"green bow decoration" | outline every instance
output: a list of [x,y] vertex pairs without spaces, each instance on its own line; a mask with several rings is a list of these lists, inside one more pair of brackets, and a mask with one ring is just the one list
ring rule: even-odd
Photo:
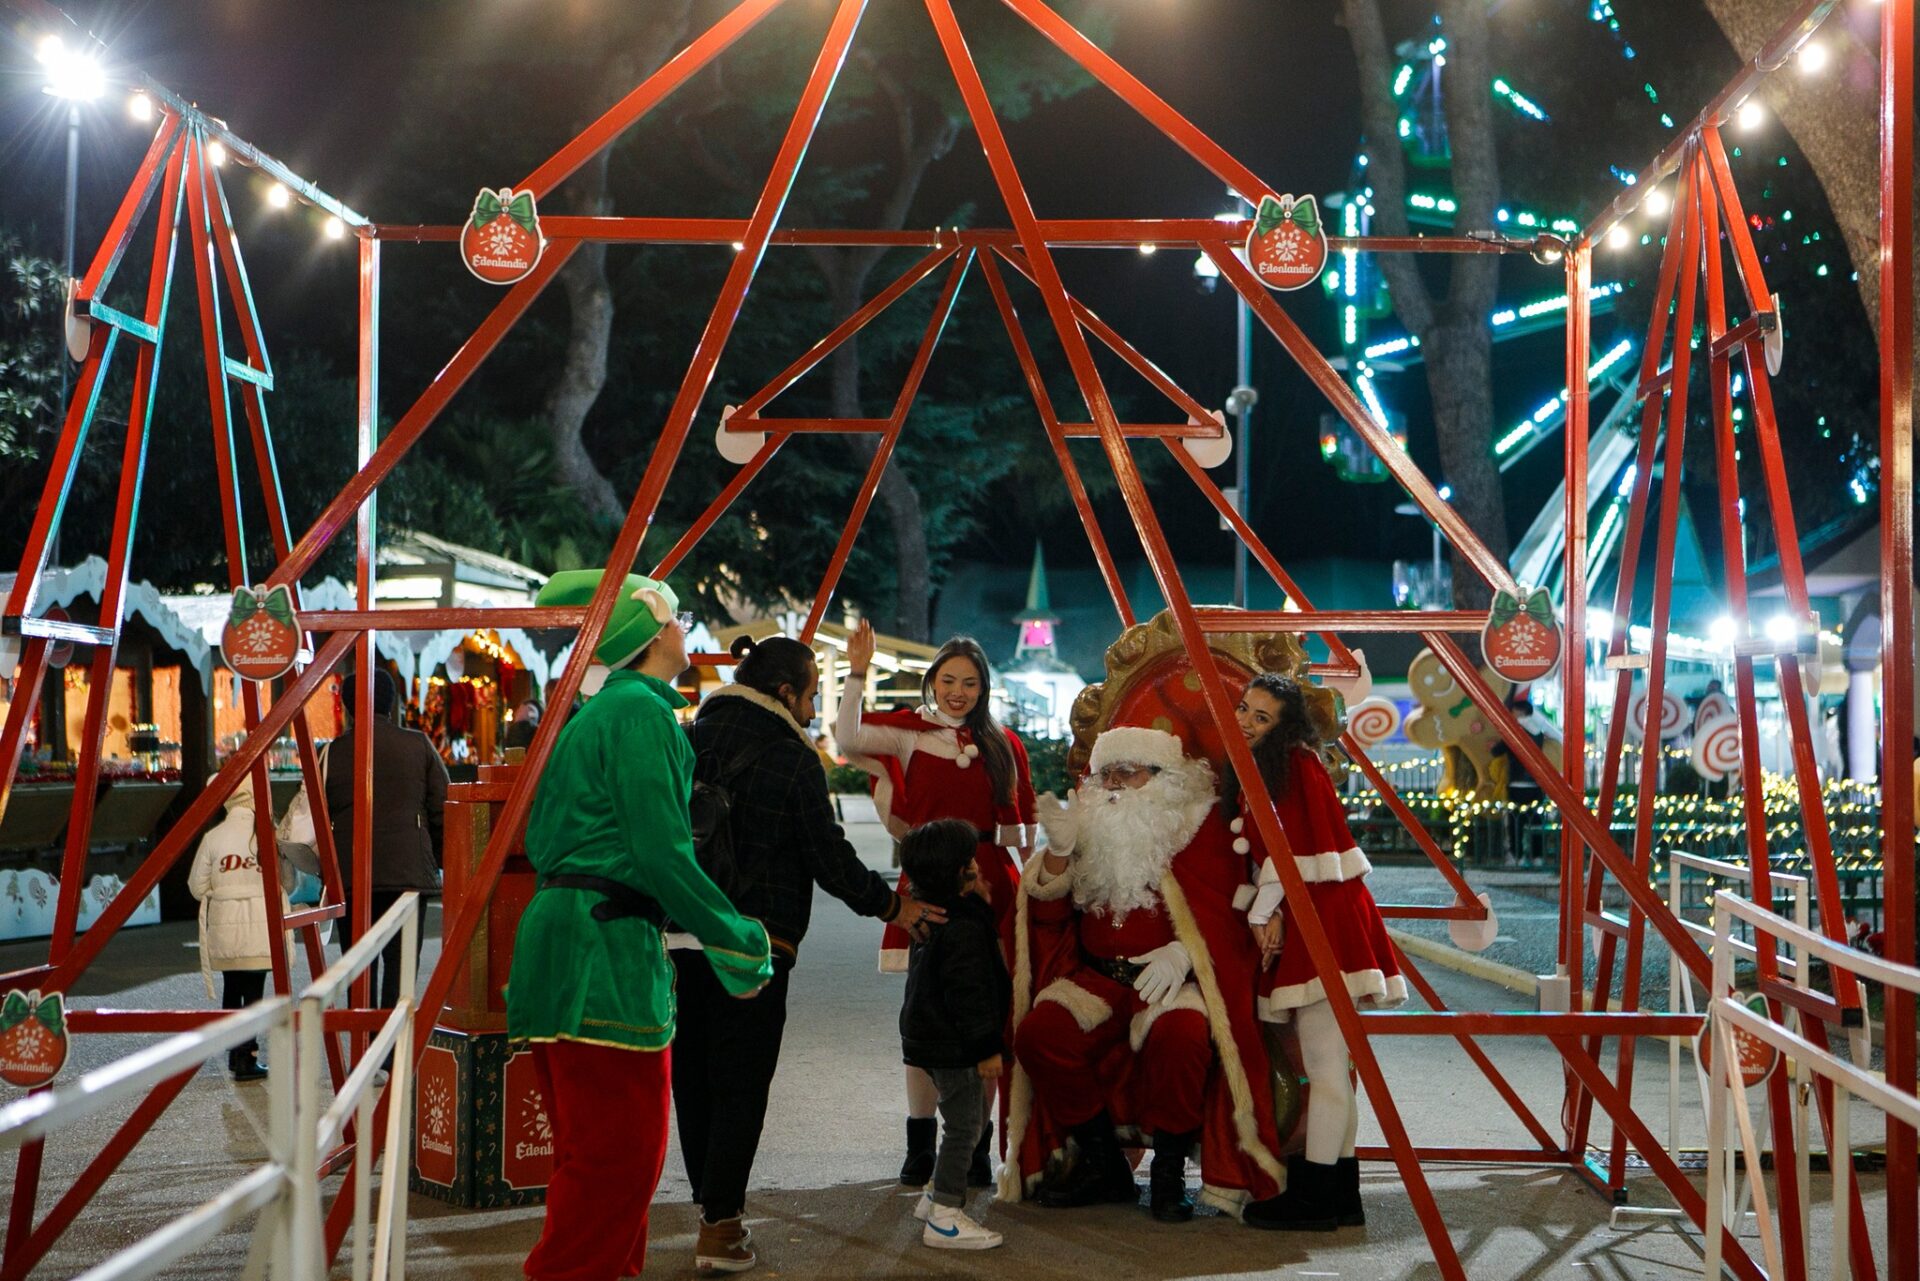
[[1524,603],[1513,594],[1503,591],[1497,593],[1493,603],[1490,622],[1494,628],[1499,628],[1523,613],[1544,627],[1553,628],[1555,621],[1550,596],[1546,589],[1536,589],[1526,596]]
[[1255,235],[1265,235],[1278,229],[1289,221],[1310,236],[1321,233],[1316,199],[1311,195],[1301,197],[1288,209],[1276,198],[1269,195],[1261,198],[1255,220]]
[[33,1017],[37,1019],[54,1036],[64,1036],[63,1002],[59,993],[51,994],[40,1001],[36,1008],[27,995],[16,989],[7,993],[0,1008],[0,1034],[5,1032]]
[[281,586],[262,593],[245,587],[239,587],[235,591],[229,617],[231,624],[238,626],[263,610],[276,621],[287,627],[295,626],[295,617],[288,588]]
[[472,218],[474,229],[482,229],[498,218],[506,216],[531,234],[536,233],[534,196],[529,192],[520,192],[504,205],[494,191],[483,189],[477,199]]

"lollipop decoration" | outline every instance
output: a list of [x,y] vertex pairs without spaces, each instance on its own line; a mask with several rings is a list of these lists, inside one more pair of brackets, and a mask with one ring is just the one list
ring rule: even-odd
[[[1683,731],[1687,723],[1687,709],[1683,700],[1669,688],[1663,691],[1661,714],[1658,727],[1658,739],[1665,740],[1673,738]],[[1635,742],[1644,742],[1647,737],[1649,714],[1649,690],[1642,686],[1630,699],[1628,709],[1628,732]]]
[[1701,778],[1717,782],[1738,771],[1741,763],[1741,738],[1738,717],[1733,715],[1722,715],[1709,720],[1695,733],[1692,749],[1692,764]]
[[1401,727],[1401,715],[1397,704],[1384,698],[1369,698],[1350,709],[1346,729],[1364,748],[1370,748],[1392,737]]

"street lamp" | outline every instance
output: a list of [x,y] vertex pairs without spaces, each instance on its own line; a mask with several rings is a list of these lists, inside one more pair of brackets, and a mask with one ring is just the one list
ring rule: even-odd
[[[94,101],[105,91],[105,77],[97,59],[89,51],[69,49],[60,36],[51,34],[40,40],[35,57],[43,68],[46,80],[43,90],[50,96],[67,101],[67,147],[65,188],[64,277],[66,281],[68,304],[62,314],[63,342],[74,289],[78,163],[82,103]],[[70,361],[60,360],[59,412],[64,413],[70,387]],[[57,536],[52,555],[58,557]]]
[[[1225,409],[1235,417],[1236,476],[1232,506],[1245,519],[1250,511],[1248,496],[1250,481],[1250,416],[1259,394],[1251,384],[1252,319],[1249,303],[1236,289],[1236,383],[1226,399]],[[1248,550],[1244,539],[1235,538],[1233,605],[1244,609],[1247,604]],[[1196,286],[1206,293],[1214,293],[1220,274],[1218,267],[1204,251],[1196,258],[1193,267]],[[1215,215],[1217,222],[1240,222],[1247,217],[1253,206],[1241,193],[1228,189],[1235,209]]]

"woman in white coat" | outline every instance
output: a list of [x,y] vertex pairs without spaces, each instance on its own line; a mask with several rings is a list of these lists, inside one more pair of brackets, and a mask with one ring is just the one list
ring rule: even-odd
[[[243,779],[226,803],[225,819],[201,839],[189,877],[189,890],[199,902],[200,965],[211,998],[213,971],[222,972],[222,1008],[235,1011],[261,999],[271,966],[265,893],[259,863],[251,779]],[[259,1080],[268,1074],[258,1060],[257,1043],[250,1041],[229,1052],[229,1069],[235,1081]],[[294,869],[283,859],[280,864],[283,913]]]

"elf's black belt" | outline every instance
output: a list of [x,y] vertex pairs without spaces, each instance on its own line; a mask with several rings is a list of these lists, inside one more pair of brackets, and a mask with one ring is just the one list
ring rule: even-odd
[[1095,957],[1083,951],[1080,958],[1086,966],[1123,985],[1131,986],[1146,966],[1118,958],[1103,958]]
[[584,890],[602,895],[603,901],[595,904],[590,913],[595,921],[604,923],[619,919],[637,917],[648,921],[658,928],[667,924],[666,910],[656,899],[620,882],[607,878],[583,874],[560,874],[543,878],[538,888],[563,888]]

